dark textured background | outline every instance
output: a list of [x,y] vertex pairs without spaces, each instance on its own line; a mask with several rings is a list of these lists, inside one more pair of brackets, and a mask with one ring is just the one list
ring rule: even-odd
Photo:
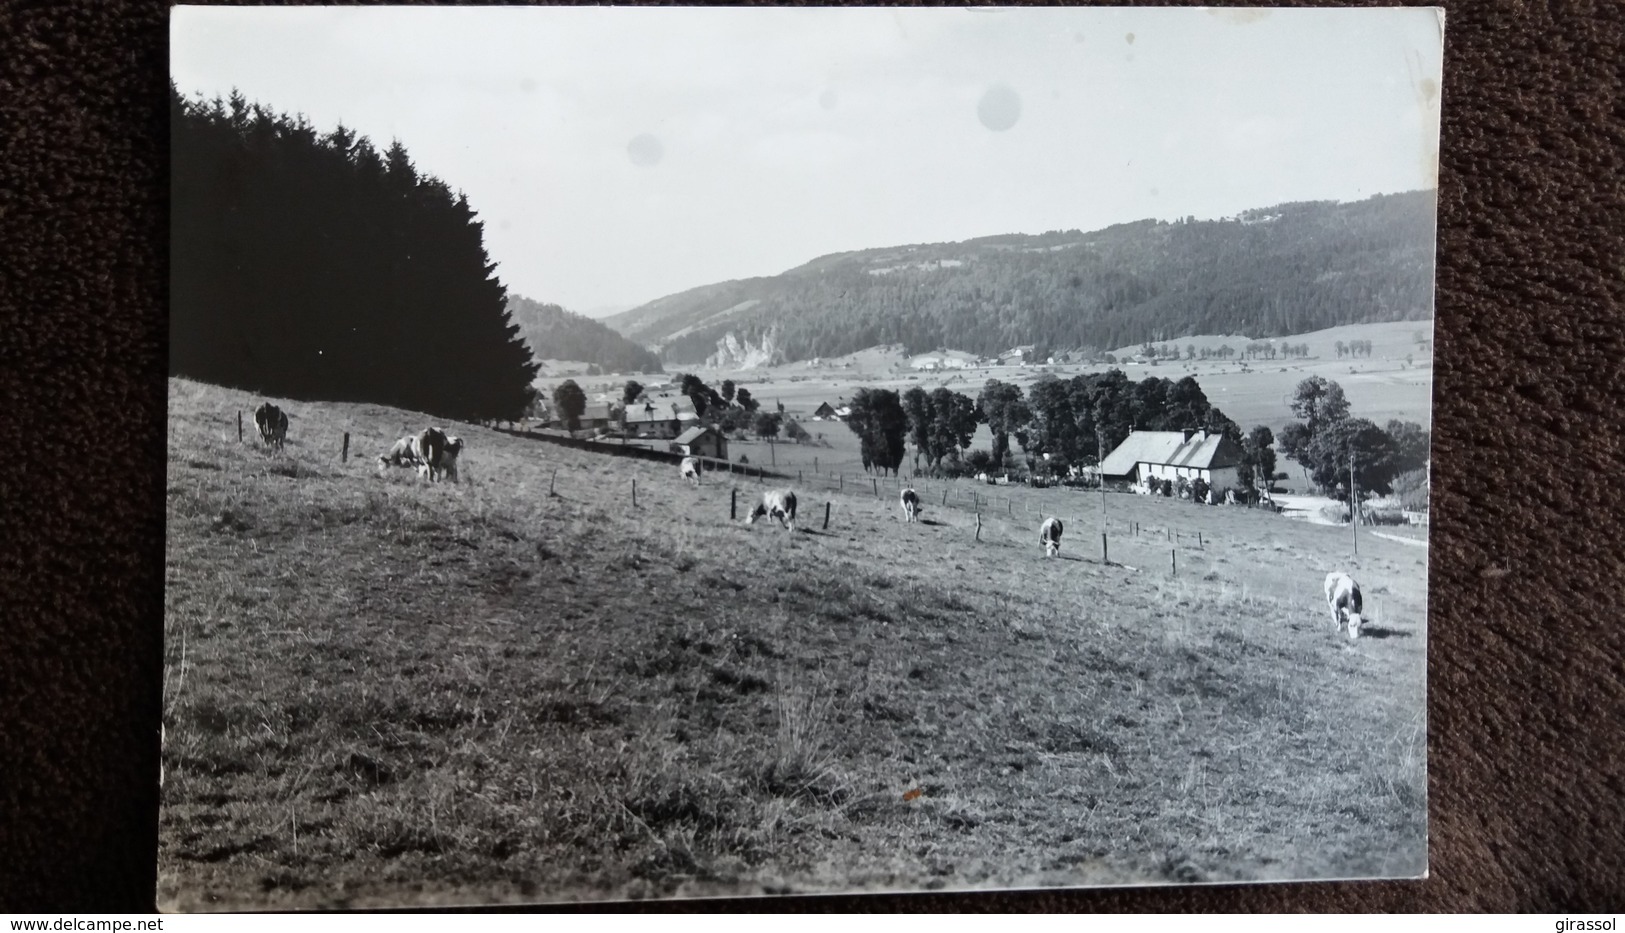
[[[1625,354],[1625,102],[1625,5],[1499,1],[1448,6],[1441,169],[1429,657],[1431,877],[1428,881],[736,902],[746,909],[1164,911],[1581,911],[1625,908],[1625,620],[1619,613],[1625,496],[1612,496],[1622,465],[1622,358]],[[0,910],[147,911],[153,908],[165,453],[167,6],[151,2],[0,0],[0,425],[9,447],[0,470]]]

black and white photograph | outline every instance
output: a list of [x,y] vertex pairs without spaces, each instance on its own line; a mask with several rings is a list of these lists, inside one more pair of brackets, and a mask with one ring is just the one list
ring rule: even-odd
[[157,906],[169,912],[286,911],[1427,877],[1428,535],[1437,193],[1444,16],[1439,8],[175,7],[170,20],[171,235],[164,639]]

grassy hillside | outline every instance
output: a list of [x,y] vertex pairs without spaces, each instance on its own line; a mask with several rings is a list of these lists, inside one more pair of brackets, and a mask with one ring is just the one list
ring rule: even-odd
[[[984,509],[980,543],[973,512],[939,506],[944,486],[923,486],[925,523],[902,525],[891,492],[803,490],[800,530],[730,522],[726,475],[690,489],[670,466],[597,456],[464,426],[463,483],[427,486],[403,470],[381,475],[370,457],[423,416],[363,404],[293,404],[286,451],[236,441],[236,415],[260,399],[173,379],[170,400],[164,765],[159,904],[169,909],[284,908],[824,891],[1413,875],[1425,868],[1425,549],[1369,537],[1347,558],[1348,533],[1253,512],[1111,495],[1112,566],[1097,562],[1099,497],[1062,490],[1011,491],[1002,515]],[[1353,569],[1384,620],[1358,643],[1333,636],[1318,587],[1332,567]],[[1042,559],[1035,527],[1045,511],[1069,519],[1061,560]],[[344,431],[355,457],[338,459]],[[741,505],[763,487],[741,484]]]
[[629,338],[659,349],[669,365],[703,363],[726,334],[756,347],[769,341],[775,353],[791,361],[843,355],[871,346],[898,343],[911,354],[947,347],[988,355],[1022,344],[1051,349],[1123,347],[1199,334],[1241,334],[1276,337],[1342,325],[1431,318],[1434,244],[1434,191],[1415,191],[1351,203],[1319,202],[1280,205],[1221,220],[1142,221],[1089,232],[1075,230],[872,249],[826,256],[776,276],[710,284],[667,297],[605,320]]

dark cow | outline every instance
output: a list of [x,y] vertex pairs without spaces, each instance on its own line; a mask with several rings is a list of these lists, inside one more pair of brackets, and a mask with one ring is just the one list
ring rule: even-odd
[[417,463],[419,474],[433,482],[442,477],[448,478],[454,482],[458,480],[456,461],[463,446],[462,439],[455,437],[449,437],[439,428],[430,427],[414,437],[412,454]]
[[283,447],[288,426],[287,414],[273,404],[265,402],[254,411],[254,419],[262,441],[279,449]]

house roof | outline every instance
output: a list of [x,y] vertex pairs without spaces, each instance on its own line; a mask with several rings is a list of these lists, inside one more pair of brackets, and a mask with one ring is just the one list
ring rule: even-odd
[[696,426],[683,431],[679,436],[675,438],[674,443],[681,444],[690,444],[694,442],[704,435],[714,433],[709,427],[701,426]]
[[1137,463],[1141,463],[1201,469],[1223,469],[1240,464],[1241,450],[1221,434],[1209,434],[1198,430],[1187,442],[1183,431],[1133,431],[1126,440],[1107,456],[1101,465],[1103,474],[1110,476],[1122,476],[1132,471]]
[[824,413],[834,414],[834,408],[828,402],[824,402],[815,410],[815,414]]
[[1235,466],[1241,462],[1242,454],[1239,448],[1222,435],[1197,432],[1175,452],[1173,459],[1166,462],[1170,465],[1203,469],[1222,469]]
[[640,404],[636,404],[628,407],[626,413],[626,424],[631,425],[661,423],[679,420],[678,416],[669,403],[656,403],[651,406]]
[[1184,442],[1183,432],[1146,431],[1132,431],[1125,440],[1106,457],[1101,465],[1103,474],[1109,476],[1123,476],[1133,471],[1138,462],[1167,463]]

